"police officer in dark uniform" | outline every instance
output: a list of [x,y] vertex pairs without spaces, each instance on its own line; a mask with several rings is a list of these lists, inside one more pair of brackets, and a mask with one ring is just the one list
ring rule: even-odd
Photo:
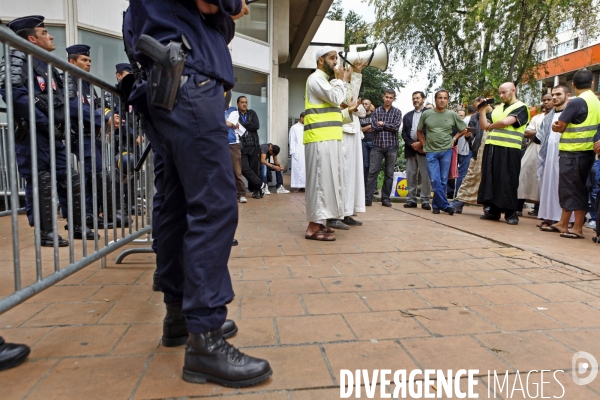
[[[15,146],[19,175],[25,179],[26,210],[30,226],[34,226],[33,206],[32,171],[30,139],[28,78],[33,79],[35,102],[36,106],[34,111],[36,120],[35,133],[36,137],[39,192],[41,245],[52,247],[54,236],[58,235],[58,243],[60,247],[68,246],[68,241],[63,239],[52,228],[52,205],[50,140],[54,141],[56,161],[57,190],[62,213],[67,216],[67,189],[66,150],[63,140],[64,113],[64,86],[63,77],[58,70],[53,70],[52,76],[48,77],[48,69],[46,63],[33,58],[33,77],[27,77],[27,56],[14,48],[11,52],[12,93],[16,126]],[[15,19],[6,25],[16,34],[43,49],[50,52],[55,49],[53,38],[45,28],[43,16],[28,16]],[[74,219],[73,224],[74,237],[80,240],[85,232],[87,238],[93,238],[93,233],[81,225],[80,183],[78,174],[73,173],[73,195],[72,199]],[[55,124],[54,137],[50,137],[50,130],[48,114],[50,106],[55,109]],[[4,85],[5,77],[3,71],[0,75],[0,93],[6,102],[6,95]],[[51,85],[54,91],[54,105],[48,105],[48,89]],[[3,67],[6,60],[2,60]]]
[[227,130],[223,116],[223,93],[234,86],[232,63],[227,44],[234,36],[235,26],[232,17],[242,12],[242,0],[216,0],[176,1],[131,0],[124,24],[125,41],[148,77],[146,112],[151,143],[154,149],[158,148],[164,162],[163,192],[164,200],[159,212],[160,227],[157,233],[157,265],[168,316],[170,308],[182,310],[189,336],[184,359],[183,380],[202,384],[209,380],[229,387],[243,387],[257,384],[271,377],[272,371],[268,361],[244,355],[224,339],[222,329],[227,313],[227,305],[234,297],[227,264],[238,217],[236,191],[228,147]]
[[[101,139],[102,119],[105,119],[105,129],[109,132],[110,124],[114,121],[117,128],[119,121],[118,116],[113,114],[109,107],[102,111],[100,99],[95,90],[90,90],[90,84],[83,79],[81,83],[82,89],[79,93],[77,78],[70,75],[67,84],[71,115],[77,116],[79,103],[82,103],[83,125],[83,137],[84,159],[80,160],[78,124],[73,125],[73,143],[72,150],[81,164],[83,160],[85,175],[86,220],[88,227],[93,227],[93,200],[96,196],[98,212],[102,210],[103,187],[102,173],[104,164],[102,157],[102,144]],[[76,44],[67,48],[68,59],[70,63],[88,72],[91,68],[90,47],[84,44]],[[107,201],[106,210],[103,210],[103,217],[98,216],[98,228],[112,228],[112,207],[112,188],[111,175],[106,173]],[[96,174],[96,193],[93,192],[92,174]],[[92,160],[92,152],[95,152],[95,172]],[[91,117],[94,113],[94,130],[91,126]]]

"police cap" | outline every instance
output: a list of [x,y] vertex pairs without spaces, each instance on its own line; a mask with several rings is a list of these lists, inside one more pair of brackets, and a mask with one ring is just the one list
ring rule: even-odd
[[66,48],[68,55],[79,55],[90,56],[90,46],[89,46],[82,44],[75,44],[77,45],[73,45]]
[[40,15],[31,15],[33,16],[28,16],[17,18],[11,21],[6,24],[13,32],[17,33],[24,29],[30,29],[38,27],[44,27],[44,21],[45,17]]
[[123,71],[132,72],[132,68],[130,64],[128,63],[119,63],[115,65],[116,69],[116,72],[119,73]]

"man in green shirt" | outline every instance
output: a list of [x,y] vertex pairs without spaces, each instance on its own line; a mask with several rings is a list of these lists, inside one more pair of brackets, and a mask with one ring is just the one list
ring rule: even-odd
[[[428,171],[434,195],[432,206],[434,214],[439,214],[441,210],[453,216],[454,210],[447,200],[446,189],[452,156],[452,148],[455,144],[453,134],[454,129],[460,133],[466,132],[466,125],[457,113],[447,109],[449,98],[449,92],[442,89],[435,93],[436,107],[424,112],[420,119],[417,129],[417,136],[423,147],[426,156]],[[422,133],[426,127],[427,137]]]

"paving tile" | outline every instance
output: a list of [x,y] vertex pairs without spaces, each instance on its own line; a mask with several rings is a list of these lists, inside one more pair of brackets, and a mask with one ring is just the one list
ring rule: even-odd
[[[534,302],[543,301],[544,299],[529,292],[516,285],[499,285],[495,286],[482,286],[470,287],[469,290],[489,301],[495,304],[512,304]],[[525,285],[522,287],[532,286],[534,285]]]
[[371,276],[371,280],[374,282],[384,290],[390,290],[418,288],[428,287],[428,283],[419,276],[415,274],[392,274],[394,275],[378,276]]
[[70,302],[82,302],[87,300],[95,294],[102,286],[98,285],[86,285],[78,286],[75,285],[71,286],[54,286],[49,288],[29,299],[26,303],[47,303]]
[[420,365],[422,369],[439,369],[446,370],[451,369],[455,371],[462,368],[467,369],[478,369],[481,374],[486,374],[488,370],[506,371],[509,368],[493,354],[482,346],[469,336],[453,336],[455,337],[432,338],[422,338],[401,340],[401,343]]
[[[369,263],[376,262],[383,266],[390,265],[398,262],[392,258],[388,255],[384,253],[364,253],[362,254],[350,254],[347,256],[352,262],[357,263]],[[333,264],[346,263],[349,261],[340,261],[339,259],[336,261],[334,260]]]
[[262,267],[258,268],[247,268],[243,269],[242,274],[241,280],[245,281],[258,280],[265,281],[263,280],[278,279],[284,279],[291,278],[290,272],[287,267]]
[[503,359],[519,371],[525,371],[547,369],[570,369],[573,352],[558,342],[542,333],[536,332],[519,332],[515,333],[500,333],[475,335],[475,337],[490,349],[496,349],[495,352]]
[[421,272],[440,272],[463,271],[475,271],[479,270],[477,267],[460,260],[441,260],[434,259],[430,260],[425,260],[420,262],[428,267],[429,267],[430,271],[418,271]]
[[405,251],[403,252],[387,252],[387,255],[393,259],[401,263],[406,263],[414,261],[431,260],[435,259],[427,253],[418,251],[419,252],[413,252]]
[[236,400],[288,400],[288,394],[284,391],[276,391],[272,392],[264,392],[253,394],[247,394],[237,395],[233,398]]
[[301,296],[309,313],[313,315],[317,314],[352,313],[357,312],[365,312],[370,310],[368,308],[355,293],[334,293],[330,294],[305,294]]
[[[534,303],[529,305],[540,310],[540,312],[557,320],[570,327],[577,328],[600,327],[600,311],[585,304],[578,302],[566,302],[562,303]],[[539,308],[545,308],[542,310]]]
[[384,252],[386,253],[391,252],[395,252],[398,250],[394,246],[388,243],[373,243],[369,244],[365,243],[361,243],[356,246],[364,253],[378,253]]
[[105,355],[109,353],[128,328],[125,326],[70,326],[66,327],[57,327],[37,343],[32,349],[33,357],[38,358],[54,358],[76,356]]
[[260,281],[236,281],[232,283],[234,291],[236,297],[245,296],[264,296],[268,295],[267,285],[266,281]]
[[38,314],[24,324],[24,326],[45,326],[64,325],[87,324],[94,324],[102,318],[113,304],[104,302],[86,303],[57,303],[51,304]]
[[584,351],[593,354],[600,354],[600,342],[598,339],[600,336],[600,329],[579,329],[575,330],[563,330],[547,331],[546,333],[575,351]]
[[266,267],[281,266],[296,266],[309,265],[307,259],[303,256],[283,256],[279,257],[264,257],[264,263]]
[[242,318],[251,318],[275,316],[286,316],[305,315],[304,310],[298,296],[292,296],[277,296],[255,297],[246,297],[242,298]]
[[234,389],[223,387],[213,383],[197,384],[186,382],[181,378],[184,360],[183,354],[179,353],[158,353],[153,356],[137,389],[133,398],[138,399],[173,398],[192,396],[204,396],[225,394],[229,394],[233,393]]
[[325,292],[326,290],[317,278],[297,278],[299,279],[283,280],[276,280],[269,282],[269,290],[271,295],[289,295],[307,293],[318,293]]
[[58,360],[33,360],[30,358],[18,367],[0,372],[0,388],[2,388],[2,400],[11,400],[24,399],[31,390],[58,362]]
[[433,309],[424,309],[413,312],[421,317],[417,317],[419,322],[435,335],[440,335],[444,336],[491,332],[497,332],[500,330],[482,319],[468,308],[462,307],[441,307]]
[[[484,399],[493,398],[493,392],[488,398],[488,392],[487,379],[483,378],[476,378],[472,389],[473,393],[478,395],[478,398]],[[461,392],[467,395],[465,398],[469,398],[468,392],[469,388],[469,384],[468,379],[462,378],[459,383]],[[447,396],[445,391],[441,385],[437,385],[437,389],[441,392],[441,396],[436,398],[447,399],[455,399],[458,397],[454,393],[449,397]],[[437,391],[433,387],[430,391],[432,394],[437,395]],[[457,371],[452,371],[455,373]]]
[[165,307],[164,303],[155,302],[133,301],[124,300],[117,302],[111,310],[103,317],[99,323],[104,324],[118,324],[141,323],[146,323],[161,322],[165,315]]
[[579,289],[567,284],[561,283],[537,283],[539,284],[520,285],[518,286],[543,298],[554,302],[575,301],[600,300],[600,298],[591,293]]
[[[285,256],[311,255],[333,254],[337,254],[341,252],[331,252],[333,251],[326,252],[322,250],[322,249],[318,247],[308,246],[297,246],[299,245],[291,246],[282,246],[281,253]],[[275,257],[277,255],[271,254]]]
[[499,257],[499,255],[498,254],[493,252],[488,249],[463,249],[465,250],[460,250],[464,253],[477,258],[490,258]]
[[401,346],[393,341],[377,341],[374,343],[370,341],[364,342],[325,344],[324,346],[327,357],[338,382],[340,382],[340,370],[343,369],[354,371],[358,369],[366,369],[371,372],[375,369],[390,369],[394,371],[400,368],[408,370],[418,368]]
[[441,288],[419,289],[415,290],[416,293],[430,303],[435,307],[469,306],[472,305],[488,305],[489,302],[463,288],[451,287],[453,288]]
[[334,389],[326,389],[308,390],[290,391],[291,400],[313,400],[317,399],[322,400],[336,400],[340,399],[340,388]]
[[321,352],[318,346],[313,345],[309,346],[303,346],[260,348],[256,348],[247,352],[252,356],[262,358],[268,360],[274,372],[272,377],[265,382],[252,388],[244,389],[240,389],[240,392],[244,392],[260,390],[298,389],[319,388],[330,386],[334,384],[327,369]]
[[458,286],[478,286],[483,284],[482,282],[474,278],[469,276],[462,272],[442,272],[438,273],[420,273],[419,276],[432,284],[437,287]]
[[383,275],[390,274],[386,269],[375,263],[370,264],[336,264],[335,267],[343,276],[350,276]]
[[[356,262],[360,262],[356,260],[351,260],[346,256],[342,254],[337,254],[333,255],[329,254],[327,255],[306,255],[306,258],[311,265],[322,265],[343,263]],[[362,254],[352,254],[353,257],[357,257]]]
[[0,315],[0,328],[14,328],[18,327],[31,318],[47,307],[47,304],[22,304]]
[[135,283],[141,276],[144,272],[143,270],[135,269],[123,269],[108,268],[99,270],[82,282],[86,285],[107,285],[130,284]]
[[108,300],[112,303],[113,302],[123,300],[144,301],[148,301],[153,293],[148,287],[141,285],[142,286],[134,285],[105,285],[92,296],[88,301],[99,301],[97,302]]
[[[498,385],[496,385],[497,395],[506,398],[521,400],[519,399],[545,398],[559,398],[571,400],[595,400],[600,399],[600,395],[592,391],[589,386],[580,386],[575,384],[571,376],[569,371],[561,372],[544,372],[543,377],[541,373],[532,373],[528,379],[527,375],[521,371],[520,377],[525,393],[518,390],[520,384],[517,380],[516,375],[511,376],[509,379],[510,390],[505,387],[504,391],[500,392]],[[490,398],[494,398],[493,385],[490,388]],[[543,380],[543,395],[541,389]],[[499,380],[504,379],[504,374]],[[514,385],[516,390],[511,390]]]
[[511,273],[517,271],[495,270],[490,271],[470,271],[466,272],[466,274],[488,285],[516,284],[529,283],[532,281],[521,276]]
[[76,285],[80,284],[94,274],[98,269],[94,269],[89,266],[88,267],[75,273],[61,281],[57,283],[57,286],[68,285]]
[[80,358],[63,359],[52,371],[34,390],[28,398],[33,399],[62,399],[75,397],[88,399],[127,398],[131,394],[149,356],[116,356],[112,357]]
[[329,277],[337,277],[341,276],[339,272],[335,269],[333,265],[321,265],[317,266],[305,266],[289,267],[291,271],[294,278],[306,278]]
[[250,319],[236,319],[235,322],[239,329],[237,335],[227,340],[234,345],[241,347],[278,345],[278,343],[274,327],[273,318],[254,318]]
[[586,292],[593,295],[600,297],[600,281],[595,280],[597,281],[583,282],[569,282],[568,285]]
[[457,250],[444,250],[440,251],[430,251],[424,252],[428,255],[438,260],[463,260],[471,257],[471,256],[461,251]]
[[380,340],[413,337],[420,337],[431,336],[412,318],[406,318],[398,311],[387,311],[383,312],[357,313],[343,314],[357,337],[361,340],[367,340],[378,339]]
[[400,309],[413,309],[430,307],[427,303],[420,298],[411,290],[390,290],[388,291],[382,291],[360,292],[360,295],[369,305],[374,311],[394,311]]
[[569,275],[547,268],[525,268],[521,269],[513,270],[514,273],[523,277],[532,282],[557,282],[578,281],[578,279]]
[[137,324],[131,325],[114,350],[112,354],[116,355],[121,354],[151,354],[158,350],[162,334],[163,323],[155,323],[153,324]]
[[500,327],[503,331],[515,331],[530,330],[564,328],[565,325],[537,311],[530,308],[525,305],[518,304],[516,305],[476,306],[469,307],[473,310],[495,325]]
[[54,328],[50,327],[26,327],[24,328],[18,328],[0,329],[0,337],[4,338],[6,342],[11,343],[20,343],[25,344],[31,347],[49,332]]
[[266,266],[264,262],[263,257],[248,257],[244,258],[230,258],[228,262],[228,268],[245,268],[258,267],[262,267]]
[[323,315],[321,316],[287,317],[277,317],[277,325],[281,344],[318,343],[332,342],[344,340],[355,340],[356,338],[340,315]]
[[352,276],[348,277],[320,278],[329,293],[338,292],[345,292],[368,291],[373,291],[380,290],[378,286],[366,276]]

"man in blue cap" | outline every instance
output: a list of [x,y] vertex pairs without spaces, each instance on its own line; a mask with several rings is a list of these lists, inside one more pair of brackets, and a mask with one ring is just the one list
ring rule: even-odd
[[[93,200],[96,196],[98,213],[102,209],[103,189],[102,173],[104,164],[102,157],[102,143],[101,139],[102,119],[105,119],[105,130],[110,133],[110,124],[114,122],[116,129],[119,123],[118,115],[113,115],[109,107],[102,111],[100,99],[97,95],[96,90],[92,91],[88,82],[83,79],[81,83],[81,94],[79,91],[77,78],[69,74],[69,80],[66,84],[72,118],[75,123],[80,101],[84,120],[83,127],[83,139],[84,159],[80,160],[79,141],[79,130],[75,131],[72,150],[80,162],[83,162],[83,169],[85,173],[85,206],[87,227],[93,227]],[[84,44],[76,44],[66,48],[69,63],[82,69],[89,73],[91,68],[90,47]],[[106,173],[107,200],[106,209],[103,209],[103,217],[98,216],[98,228],[112,228],[112,183],[110,179],[110,174]],[[92,176],[96,173],[96,191],[94,194]],[[92,152],[95,152],[95,168],[92,161]],[[94,117],[94,130],[91,126],[92,113]]]
[[[61,118],[64,101],[64,85],[62,75],[54,68],[49,77],[47,63],[33,58],[33,77],[27,77],[27,57],[23,52],[12,49],[8,62],[11,66],[14,113],[16,129],[15,148],[18,168],[20,176],[25,179],[26,209],[30,226],[34,226],[32,180],[33,180],[31,143],[30,134],[35,130],[37,149],[37,157],[40,215],[41,246],[52,247],[55,235],[60,247],[68,246],[68,241],[63,239],[53,230],[52,219],[51,161],[50,150],[51,139],[54,141],[56,161],[57,190],[62,213],[67,216],[67,189],[66,152],[64,142],[64,122]],[[44,17],[36,15],[17,18],[6,25],[22,38],[50,53],[55,49],[53,38],[44,26]],[[73,173],[73,195],[71,200],[73,205],[73,229],[75,239],[81,239],[85,232],[87,238],[93,238],[93,233],[81,225],[80,183],[78,174]],[[33,79],[36,127],[29,127],[29,102],[28,79]],[[54,137],[50,137],[48,91],[51,86],[53,90],[55,101],[53,106],[55,118]],[[3,72],[0,76],[0,93],[6,102],[5,81]]]
[[[231,58],[227,45],[233,38],[235,31],[234,20],[249,12],[243,0],[198,0],[194,2],[139,0],[131,0],[124,24],[124,37],[127,46],[147,77],[147,103],[139,103],[148,117],[148,132],[154,149],[157,145],[164,162],[164,201],[159,213],[157,264],[161,287],[168,312],[176,310],[185,317],[183,323],[189,333],[184,359],[183,380],[195,383],[204,383],[209,380],[228,387],[243,387],[255,385],[269,378],[272,372],[269,362],[243,354],[224,339],[222,327],[227,315],[227,307],[234,295],[227,265],[238,218],[236,191],[228,147],[227,128],[223,117],[224,91],[231,89],[235,84]],[[165,61],[150,58],[148,48],[155,48],[154,55],[168,54],[163,46],[177,48],[179,70],[167,67]],[[135,99],[138,94],[134,91],[129,99]]]

